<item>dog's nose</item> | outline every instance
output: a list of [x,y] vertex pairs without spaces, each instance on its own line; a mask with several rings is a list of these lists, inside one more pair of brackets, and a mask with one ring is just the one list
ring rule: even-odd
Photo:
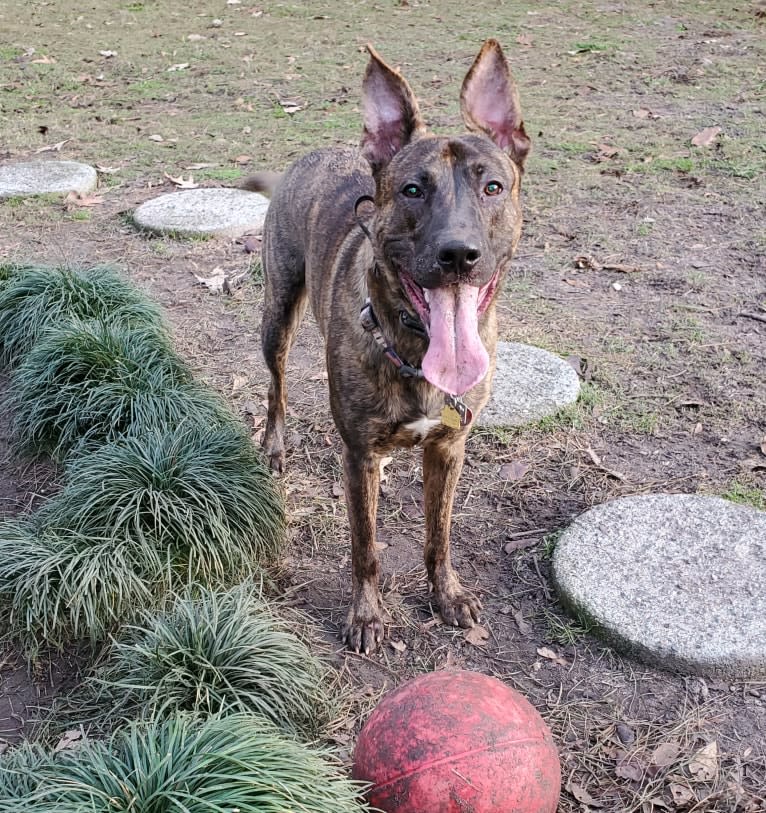
[[455,273],[459,276],[467,275],[473,268],[481,257],[481,251],[474,245],[456,240],[445,243],[438,251],[437,260],[443,271]]

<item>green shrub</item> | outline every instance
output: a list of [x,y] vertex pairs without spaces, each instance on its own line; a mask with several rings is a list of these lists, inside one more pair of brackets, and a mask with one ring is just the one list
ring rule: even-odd
[[177,427],[150,429],[139,435],[120,438],[74,458],[65,471],[65,485],[60,495],[42,507],[36,516],[38,527],[59,533],[74,532],[95,538],[111,538],[114,544],[150,545],[171,566],[182,585],[197,581],[207,584],[232,584],[249,575],[255,563],[266,563],[276,556],[283,538],[284,518],[280,494],[262,456],[241,427],[231,422],[210,428],[196,423],[181,422]]
[[38,745],[25,742],[16,747],[0,754],[0,809],[7,811],[7,803],[19,802],[30,797],[39,786],[41,770],[49,765],[51,757]]
[[0,288],[0,366],[16,365],[48,328],[61,326],[71,319],[104,319],[111,323],[150,328],[159,334],[165,332],[159,309],[131,284],[109,268],[97,267],[83,270],[15,265],[7,265],[0,267],[0,278],[7,281]]
[[0,622],[6,633],[17,639],[26,653],[32,658],[44,647],[60,648],[72,640],[87,639],[92,643],[104,640],[125,618],[134,618],[139,608],[155,602],[159,584],[163,584],[163,561],[153,546],[130,540],[116,542],[113,538],[88,536],[69,531],[37,531],[30,522],[6,521],[0,523]]
[[329,667],[313,655],[306,644],[289,630],[286,622],[277,618],[257,587],[248,581],[226,592],[201,588],[187,589],[165,613],[144,613],[141,625],[130,629],[116,642],[108,664],[91,684],[98,688],[98,701],[107,717],[160,717],[180,711],[202,712],[206,714],[248,712],[262,716],[287,733],[313,740],[330,720],[333,705],[329,687],[332,683]]
[[190,715],[169,718],[158,721],[132,723],[120,730],[106,743],[89,741],[73,751],[63,752],[39,767],[40,785],[30,793],[5,801],[2,809],[7,813],[109,813],[121,811],[140,813],[306,813],[358,813],[366,808],[361,799],[361,785],[345,778],[338,767],[327,762],[325,752],[309,749],[276,733],[271,726],[250,715],[238,714],[220,718],[197,719]]
[[158,335],[152,328],[92,322],[72,322],[64,327],[49,330],[26,355],[12,374],[8,404],[13,412],[12,435],[19,452],[49,455],[58,460],[90,443],[107,441],[127,433],[140,432],[152,427],[174,426],[184,422],[220,423],[233,418],[219,397],[194,382],[191,370],[173,353],[168,337]]

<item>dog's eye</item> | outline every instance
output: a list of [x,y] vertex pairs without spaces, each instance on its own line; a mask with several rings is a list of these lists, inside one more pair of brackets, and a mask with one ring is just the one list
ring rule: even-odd
[[402,188],[402,194],[408,198],[419,198],[423,197],[423,191],[418,185],[414,184],[408,184]]
[[485,185],[484,189],[484,193],[489,196],[495,196],[499,194],[503,191],[502,185],[498,182],[494,181],[490,181]]

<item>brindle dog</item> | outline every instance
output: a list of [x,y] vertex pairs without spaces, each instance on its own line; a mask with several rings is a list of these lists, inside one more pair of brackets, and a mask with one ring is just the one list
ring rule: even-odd
[[255,177],[245,187],[273,192],[262,239],[266,290],[262,329],[263,352],[271,374],[268,415],[263,444],[273,469],[284,470],[285,364],[308,299],[325,342],[332,415],[343,441],[344,480],[352,544],[353,597],[342,635],[354,651],[372,652],[383,638],[383,612],[375,538],[381,457],[392,449],[422,443],[426,529],[425,564],[443,620],[467,628],[477,621],[482,604],[462,586],[451,564],[449,542],[453,496],[464,460],[464,444],[471,422],[488,400],[496,347],[495,301],[520,235],[522,218],[519,197],[523,163],[529,149],[514,81],[498,42],[487,40],[464,79],[460,99],[463,122],[470,133],[450,137],[428,134],[409,84],[372,50],[363,83],[363,132],[360,150],[322,149],[294,162],[273,190],[269,181]]

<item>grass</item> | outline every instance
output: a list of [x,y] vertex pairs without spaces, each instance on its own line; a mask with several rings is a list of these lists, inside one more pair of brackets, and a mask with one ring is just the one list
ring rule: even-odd
[[40,531],[29,522],[6,520],[0,524],[0,620],[6,634],[17,640],[28,657],[34,658],[45,648],[61,649],[72,640],[87,640],[92,644],[105,640],[125,618],[133,618],[138,608],[157,601],[153,586],[162,581],[163,558],[153,548],[128,542],[117,544],[111,537],[94,537],[71,532]]
[[[264,813],[357,813],[363,808],[360,785],[345,778],[339,768],[325,760],[326,752],[310,749],[278,734],[270,725],[250,715],[238,714],[223,718],[199,719],[189,714],[152,722],[134,722],[114,734],[108,742],[87,741],[74,751],[53,754],[43,761],[29,753],[14,758],[13,752],[0,758],[4,762],[14,759],[19,778],[1,802],[4,813],[111,813],[118,811],[141,813],[225,813],[256,811]],[[30,783],[34,789],[30,792],[25,788]]]
[[8,400],[13,413],[13,436],[18,452],[48,456],[60,461],[73,451],[95,442],[105,442],[125,434],[143,431],[151,427],[172,426],[193,422],[209,425],[220,424],[232,419],[228,409],[215,394],[195,383],[191,371],[173,352],[168,338],[151,327],[123,324],[117,312],[109,322],[73,322],[66,326],[50,330],[39,340],[13,372]]
[[284,518],[280,495],[261,454],[239,426],[229,423],[211,428],[184,421],[179,426],[162,429],[149,429],[139,435],[121,438],[74,459],[65,472],[65,485],[60,495],[36,513],[38,527],[54,532],[73,531],[94,537],[110,537],[116,545],[131,541],[152,546],[185,582],[228,583],[246,577],[256,563],[266,563],[275,557],[282,540]]
[[0,288],[0,366],[16,366],[48,328],[60,326],[71,319],[108,319],[113,325],[118,323],[132,327],[141,326],[160,335],[166,334],[159,308],[148,300],[139,290],[112,270],[101,266],[81,270],[64,267],[56,268],[7,264],[0,266],[0,279],[6,276],[6,284]]
[[109,663],[92,683],[98,688],[97,702],[106,709],[107,717],[161,717],[181,711],[201,712],[206,714],[248,712],[263,716],[285,733],[313,740],[330,719],[333,706],[329,687],[333,681],[328,666],[313,656],[306,643],[289,630],[287,622],[279,619],[251,580],[228,591],[218,591],[195,586],[184,591],[163,614],[144,613],[142,623],[128,630],[115,644]]
[[735,503],[750,506],[760,510],[766,510],[766,493],[762,490],[756,487],[752,487],[735,480],[721,495],[723,498]]
[[564,619],[557,614],[546,608],[544,612],[547,629],[547,636],[550,641],[565,646],[570,646],[575,644],[581,639],[592,632],[595,627],[594,623],[589,620],[581,613],[576,613],[576,620]]
[[179,427],[153,430],[88,449],[88,453],[72,459],[66,469],[63,490],[27,521],[6,521],[0,525],[0,621],[31,658],[47,647],[58,648],[83,639],[94,645],[106,639],[120,623],[134,620],[143,608],[155,606],[169,589],[181,589],[192,581],[225,586],[242,579],[275,557],[282,539],[284,521],[280,497],[260,455],[243,431],[233,423],[211,428],[182,422]]

